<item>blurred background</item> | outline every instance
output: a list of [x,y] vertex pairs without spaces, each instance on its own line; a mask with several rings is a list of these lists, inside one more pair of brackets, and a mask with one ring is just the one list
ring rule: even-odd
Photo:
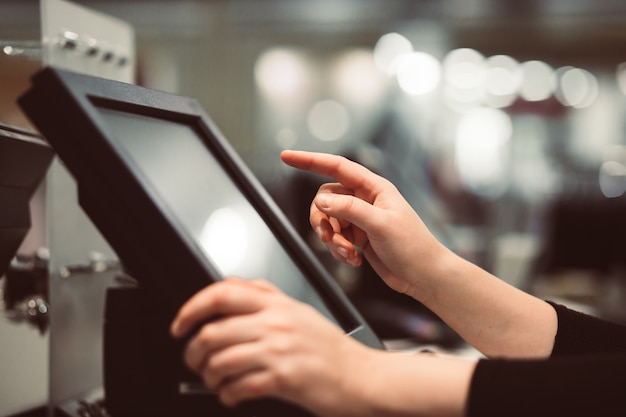
[[[393,181],[435,234],[449,247],[506,281],[546,299],[556,300],[613,320],[626,322],[626,203],[626,2],[615,0],[211,0],[200,1],[134,0],[117,1],[85,0],[75,2],[125,20],[137,30],[138,84],[197,98],[229,140],[281,206],[300,233],[383,337],[400,338],[410,335],[444,343],[455,338],[421,318],[428,313],[381,286],[367,267],[355,270],[331,261],[308,230],[308,205],[323,178],[299,174],[279,163],[281,149],[306,149],[341,154],[359,162]],[[0,57],[0,121],[28,127],[14,100],[27,87],[29,76],[39,67],[35,51],[4,50]],[[31,40],[40,38],[37,0],[3,0],[0,6],[0,40]]]

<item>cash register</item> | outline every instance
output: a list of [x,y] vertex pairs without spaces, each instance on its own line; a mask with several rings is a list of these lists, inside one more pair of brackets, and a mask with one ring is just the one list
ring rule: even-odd
[[169,337],[167,330],[175,311],[198,290],[231,275],[247,278],[264,277],[291,296],[313,306],[342,328],[346,334],[371,347],[383,349],[383,344],[334,280],[321,265],[272,199],[196,100],[190,98],[47,66],[33,77],[31,87],[19,100],[22,109],[51,145],[77,182],[80,205],[119,256],[125,271],[138,284],[111,288],[107,294],[104,337],[104,387],[107,410],[112,417],[133,416],[167,417],[206,416],[310,416],[305,410],[274,400],[254,401],[232,409],[223,407],[214,394],[206,391],[182,365],[180,345]]

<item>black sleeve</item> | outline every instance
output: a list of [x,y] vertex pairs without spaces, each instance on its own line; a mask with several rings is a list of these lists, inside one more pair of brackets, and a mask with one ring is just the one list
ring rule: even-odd
[[571,310],[561,305],[550,302],[557,312],[558,318],[558,329],[552,354],[552,357],[575,354],[590,354],[620,352],[626,352],[626,326],[616,323],[599,319],[595,317]]
[[471,384],[467,409],[467,417],[621,417],[626,416],[626,353],[598,355],[565,356],[544,360],[480,360],[477,366]]
[[557,311],[559,326],[551,359],[544,360],[510,360],[500,359],[479,361],[471,383],[467,409],[467,417],[528,417],[559,417],[609,417],[626,415],[626,327],[573,311],[563,306],[551,303]]

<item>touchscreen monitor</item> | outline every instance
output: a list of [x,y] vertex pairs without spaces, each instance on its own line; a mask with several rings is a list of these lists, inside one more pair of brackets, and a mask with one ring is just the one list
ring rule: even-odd
[[144,287],[163,299],[174,311],[199,289],[228,275],[267,279],[288,294],[315,307],[356,339],[372,347],[383,348],[382,344],[333,279],[321,265],[262,186],[222,135],[195,99],[49,67],[35,74],[31,88],[18,100],[25,112],[50,143],[78,183],[79,203],[114,249],[129,272]]

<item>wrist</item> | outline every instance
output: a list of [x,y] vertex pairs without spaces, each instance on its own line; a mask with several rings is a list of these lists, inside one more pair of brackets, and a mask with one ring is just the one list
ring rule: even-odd
[[436,242],[433,248],[428,252],[428,256],[417,258],[410,277],[406,281],[410,283],[407,290],[407,295],[426,305],[430,304],[430,300],[437,298],[437,294],[442,291],[441,287],[444,286],[449,277],[458,275],[458,271],[462,269],[463,260],[448,248],[439,242]]
[[476,361],[457,357],[444,357],[437,355],[407,355],[388,353],[386,357],[381,358],[384,365],[384,371],[386,378],[373,381],[375,388],[371,394],[371,406],[367,415],[378,416],[399,416],[418,415],[444,417],[459,417],[464,415],[472,376],[476,365]]

